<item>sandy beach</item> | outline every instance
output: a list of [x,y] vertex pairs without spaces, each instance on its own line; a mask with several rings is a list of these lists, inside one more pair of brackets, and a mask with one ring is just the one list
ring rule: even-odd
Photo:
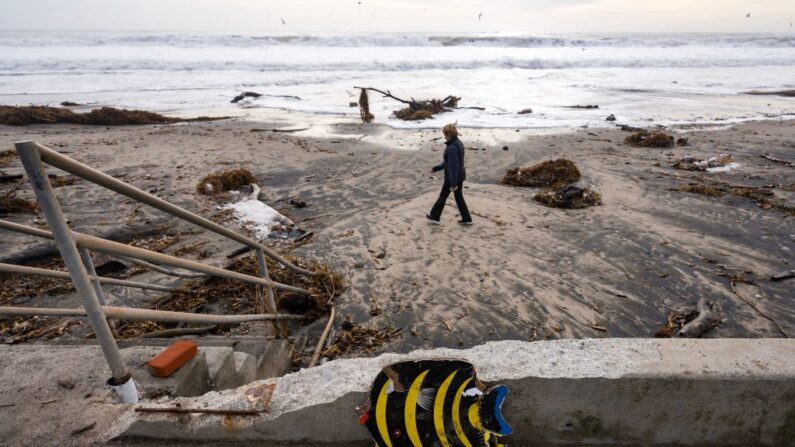
[[[468,176],[464,191],[476,223],[471,228],[456,225],[457,211],[451,197],[439,226],[429,225],[425,217],[441,187],[441,176],[429,171],[441,158],[443,144],[434,131],[391,131],[392,148],[368,141],[380,138],[316,138],[266,131],[284,125],[233,119],[213,122],[113,128],[63,125],[0,127],[0,150],[11,149],[14,141],[32,139],[192,211],[219,219],[218,201],[196,193],[196,183],[207,173],[241,167],[253,171],[263,191],[259,198],[314,235],[296,248],[287,241],[271,241],[276,248],[323,263],[344,275],[349,286],[337,300],[337,326],[344,320],[375,328],[402,328],[402,335],[370,353],[409,350],[420,347],[471,347],[489,340],[612,337],[650,337],[665,324],[670,311],[693,307],[702,296],[714,303],[723,320],[706,337],[779,337],[795,335],[795,314],[791,313],[792,284],[770,281],[771,274],[792,269],[795,232],[792,209],[795,198],[795,167],[761,158],[763,154],[790,160],[795,149],[795,127],[788,121],[753,122],[712,129],[673,129],[672,135],[689,138],[690,146],[669,148],[636,148],[622,143],[628,133],[617,129],[580,129],[569,133],[503,138],[507,133],[463,129]],[[74,230],[97,235],[140,234],[154,227],[180,238],[166,253],[199,244],[201,249],[184,251],[221,266],[238,246],[182,224],[178,225],[156,212],[82,180],[55,189]],[[601,193],[603,205],[580,210],[549,209],[531,199],[540,189],[498,184],[507,169],[557,158],[573,160],[583,177],[577,184]],[[715,197],[677,190],[691,183],[718,183],[764,188],[784,209],[763,209],[751,198],[731,194]],[[26,262],[47,251],[39,240],[4,231],[0,243],[3,262]],[[731,153],[739,167],[727,172],[706,173],[673,169],[671,165],[688,154],[702,158]],[[14,299],[13,305],[73,307],[79,302],[73,293],[64,295]],[[143,305],[158,293],[111,288],[111,294],[126,305]],[[335,132],[375,136],[385,131],[376,125],[348,124]],[[2,192],[18,188],[17,198],[33,198],[28,183],[1,184]],[[33,226],[44,218],[16,212],[3,218]],[[168,284],[175,281],[154,273],[144,273],[132,279]],[[6,174],[23,172],[16,158],[0,169]],[[309,205],[298,210],[287,201],[298,195]],[[303,329],[316,337],[325,320]]]

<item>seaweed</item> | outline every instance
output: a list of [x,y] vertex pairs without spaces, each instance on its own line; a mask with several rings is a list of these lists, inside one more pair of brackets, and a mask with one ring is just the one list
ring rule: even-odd
[[375,328],[367,326],[356,325],[346,321],[343,325],[343,329],[337,333],[333,341],[329,347],[322,352],[323,356],[333,358],[363,353],[368,354],[389,342],[401,336],[401,329],[396,329],[388,325],[380,328]]
[[777,210],[789,215],[795,215],[795,207],[789,205],[783,200],[777,197],[771,189],[760,187],[733,185],[728,183],[703,179],[702,182],[692,182],[675,188],[675,190],[715,197],[731,196],[747,198],[752,200],[761,208],[765,210]]
[[667,323],[653,335],[656,338],[671,338],[676,334],[688,323],[692,321],[699,316],[699,312],[694,309],[692,310],[685,310],[681,311],[679,310],[671,311],[667,319]]
[[556,160],[548,160],[530,167],[521,167],[508,170],[500,183],[515,186],[538,187],[549,187],[557,189],[569,184],[576,182],[580,179],[580,172],[576,166],[572,161],[565,159],[558,159]]
[[[152,309],[196,313],[209,312],[231,314],[257,314],[263,290],[261,286],[235,280],[213,277],[188,281],[179,289],[151,303],[148,308]],[[302,288],[312,293],[303,309],[295,309],[296,295],[292,292],[274,289],[274,298],[280,310],[295,313],[299,311],[307,317],[307,321],[313,321],[325,313],[329,306],[329,302],[337,297],[346,287],[342,275],[332,271],[326,266],[318,262],[286,256],[289,261],[317,273],[311,276],[303,276],[281,266],[271,259],[267,259],[270,278],[274,281]],[[168,329],[176,327],[176,323],[137,321],[124,324],[117,329],[121,338],[134,338],[153,331]],[[226,267],[229,270],[259,277],[259,267],[255,256],[250,256],[236,260]],[[215,332],[227,332],[235,325],[220,325]]]
[[36,214],[39,209],[38,204],[34,202],[25,199],[17,198],[15,191],[10,191],[0,197],[0,215],[6,215],[14,213],[25,213]]
[[70,124],[111,126],[165,124],[188,121],[206,121],[225,118],[223,117],[201,117],[189,119],[172,118],[157,113],[139,110],[118,109],[111,107],[103,107],[84,113],[78,113],[68,109],[45,106],[0,106],[0,124],[15,126],[24,126],[34,124],[58,124],[63,123]]
[[640,130],[625,138],[624,143],[639,147],[655,147],[660,148],[675,147],[674,137],[662,131],[651,132],[644,130]]
[[428,119],[433,119],[433,112],[426,110],[414,110],[407,106],[406,108],[393,112],[395,116],[399,119],[407,121],[416,121]]
[[12,161],[16,158],[16,151],[14,150],[3,150],[5,151],[0,151],[0,166],[6,166],[10,165]]
[[228,191],[240,189],[242,187],[253,183],[257,183],[257,179],[249,170],[241,168],[242,169],[234,169],[208,175],[203,178],[197,185],[196,189],[198,193],[206,195],[216,195]]
[[546,206],[555,208],[576,209],[580,209],[601,204],[601,197],[599,193],[585,188],[580,188],[573,186],[567,186],[557,191],[551,192],[541,192],[535,195],[534,199]]

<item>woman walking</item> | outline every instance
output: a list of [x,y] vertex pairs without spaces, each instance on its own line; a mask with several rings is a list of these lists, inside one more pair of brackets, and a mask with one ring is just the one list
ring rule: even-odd
[[457,222],[463,225],[472,225],[472,219],[463,196],[463,184],[466,178],[466,172],[464,160],[465,152],[464,146],[458,137],[458,133],[454,124],[447,124],[443,129],[446,146],[443,156],[443,162],[431,169],[433,173],[444,169],[444,182],[439,197],[427,217],[432,222],[438,225],[447,199],[452,191],[462,219]]

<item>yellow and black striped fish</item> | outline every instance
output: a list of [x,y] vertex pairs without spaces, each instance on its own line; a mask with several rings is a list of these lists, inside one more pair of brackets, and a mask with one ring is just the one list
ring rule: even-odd
[[501,406],[507,394],[507,387],[500,386],[487,389],[478,381],[473,366],[466,362],[449,360],[430,360],[398,363],[385,368],[375,379],[368,403],[363,406],[360,422],[366,426],[378,447],[458,447],[499,446],[498,437],[509,435],[513,432],[501,414]]

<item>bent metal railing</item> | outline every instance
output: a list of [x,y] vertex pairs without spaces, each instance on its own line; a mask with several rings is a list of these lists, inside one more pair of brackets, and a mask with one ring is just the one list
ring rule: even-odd
[[[313,275],[313,273],[290,262],[259,242],[213,222],[32,141],[15,143],[16,151],[32,184],[37,200],[51,231],[0,220],[0,228],[30,235],[54,240],[69,273],[0,263],[0,272],[6,272],[70,278],[78,295],[83,298],[83,309],[0,307],[0,315],[19,316],[53,316],[86,317],[98,340],[111,371],[114,385],[126,384],[131,377],[118,349],[109,319],[224,324],[257,321],[298,320],[303,316],[278,314],[273,293],[273,288],[306,295],[311,293],[300,288],[272,281],[269,276],[265,255],[270,257],[285,267],[301,275]],[[245,245],[256,251],[260,272],[260,277],[232,271],[72,231],[68,226],[44,167],[44,163],[62,170]],[[101,285],[108,284],[155,290],[173,290],[169,287],[97,276],[89,250],[123,258],[165,274],[182,277],[192,277],[196,274],[182,273],[161,267],[166,266],[263,286],[268,292],[268,306],[271,313],[265,313],[264,299],[258,309],[259,314],[241,315],[225,315],[199,314],[108,306]]]

